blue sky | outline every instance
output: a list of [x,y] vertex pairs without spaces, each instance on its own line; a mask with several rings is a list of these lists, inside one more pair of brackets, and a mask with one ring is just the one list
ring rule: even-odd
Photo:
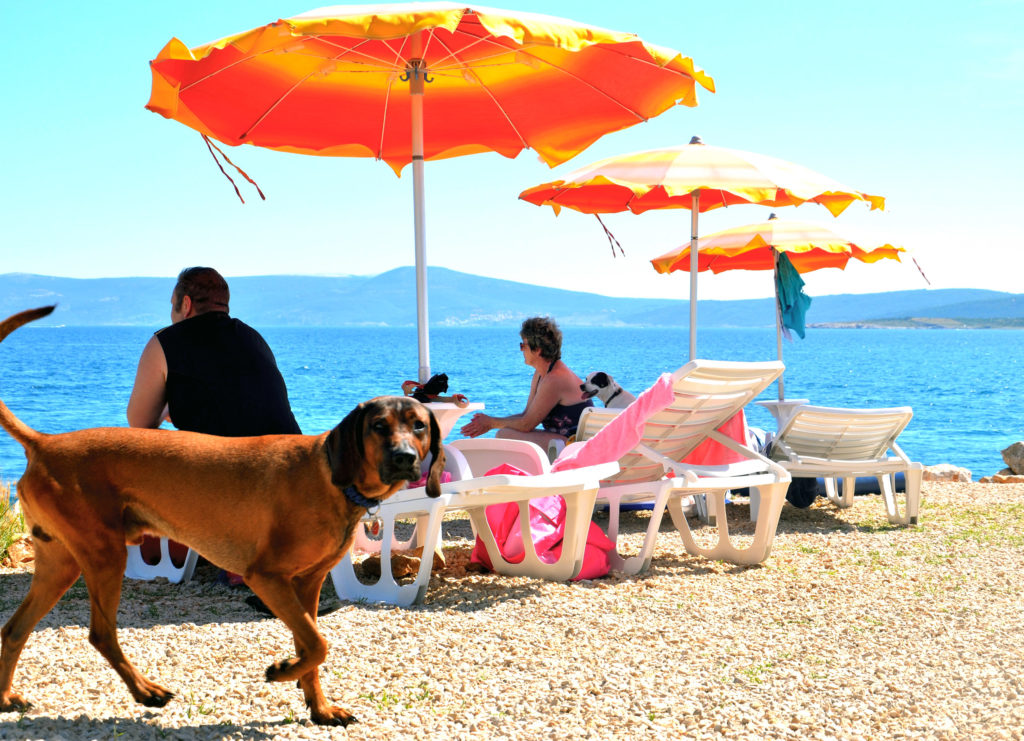
[[[885,238],[912,251],[934,288],[981,287],[1021,293],[1024,239],[1013,215],[1021,211],[1024,115],[1024,3],[1015,0],[945,3],[868,0],[856,3],[734,1],[721,3],[522,0],[500,5],[637,33],[645,40],[683,52],[716,78],[717,94],[701,92],[699,108],[677,107],[651,121],[608,136],[553,171],[528,151],[513,161],[489,153],[426,164],[427,248],[429,263],[478,274],[620,296],[686,297],[687,275],[657,276],[647,260],[688,240],[688,210],[612,215],[605,220],[627,252],[615,259],[595,218],[567,211],[560,216],[517,200],[518,192],[606,156],[684,143],[696,133],[707,143],[768,154],[802,164],[858,189],[887,197],[886,214],[855,205],[836,220],[815,204],[780,210],[779,216],[820,221]],[[174,275],[184,265],[211,264],[229,276],[261,274],[373,274],[413,262],[412,170],[398,180],[385,164],[371,160],[306,157],[240,147],[227,153],[256,179],[269,198],[240,204],[195,131],[144,110],[151,84],[148,63],[173,35],[191,47],[318,6],[289,0],[51,2],[41,5],[4,0],[6,38],[0,49],[0,136],[2,140],[0,270],[78,277]],[[807,290],[812,295],[928,287],[909,261],[810,273]],[[767,273],[701,274],[701,298],[742,298],[771,295]],[[766,207],[742,206],[701,214],[701,233],[766,219]]]

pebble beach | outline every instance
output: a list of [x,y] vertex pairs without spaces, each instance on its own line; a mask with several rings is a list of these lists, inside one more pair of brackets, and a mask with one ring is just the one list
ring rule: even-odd
[[[925,482],[918,527],[890,526],[879,496],[858,497],[852,509],[838,510],[821,497],[809,510],[784,507],[771,556],[761,567],[739,567],[687,555],[667,516],[648,573],[561,584],[465,571],[471,545],[468,522],[453,518],[445,523],[446,566],[434,572],[425,604],[411,608],[346,603],[319,621],[331,649],[320,673],[327,697],[353,711],[360,722],[343,729],[312,726],[300,693],[292,683],[266,684],[262,678],[269,663],[293,654],[290,634],[281,622],[255,613],[243,600],[249,591],[218,584],[212,567],[201,568],[189,584],[126,581],[119,616],[121,646],[143,673],[177,693],[167,708],[157,710],[136,706],[117,675],[88,643],[88,597],[81,579],[41,622],[21,657],[14,686],[34,704],[26,713],[0,713],[0,739],[563,739],[758,738],[785,739],[1012,739],[1024,737],[1024,484]],[[0,621],[7,621],[29,588],[29,568],[0,568]],[[625,514],[626,542],[639,545],[648,512]],[[745,504],[731,507],[730,529],[751,533]]]

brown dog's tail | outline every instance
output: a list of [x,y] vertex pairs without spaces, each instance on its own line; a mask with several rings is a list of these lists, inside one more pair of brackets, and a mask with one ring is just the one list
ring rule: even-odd
[[[15,439],[24,446],[38,437],[39,433],[27,426],[16,417],[1,400],[0,403],[0,425]],[[12,332],[27,323],[49,315],[54,310],[55,306],[47,306],[20,312],[0,322],[0,342]]]

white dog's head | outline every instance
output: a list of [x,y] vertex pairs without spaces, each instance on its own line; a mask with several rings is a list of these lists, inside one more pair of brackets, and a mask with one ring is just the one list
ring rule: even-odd
[[632,401],[634,397],[619,386],[611,376],[604,372],[591,372],[580,386],[583,396],[588,399],[597,396],[607,406],[617,406],[619,401]]

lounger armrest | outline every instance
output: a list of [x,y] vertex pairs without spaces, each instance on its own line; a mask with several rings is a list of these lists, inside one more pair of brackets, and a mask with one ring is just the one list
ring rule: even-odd
[[746,476],[771,472],[780,476],[785,474],[784,470],[779,467],[780,471],[776,472],[774,466],[770,467],[759,461],[751,460],[728,464],[700,466],[674,466],[672,473],[677,476],[686,476],[687,473],[691,473],[700,478],[714,478]]
[[909,465],[913,464],[910,459],[901,448],[894,440],[890,446],[890,450],[899,458],[904,462]]
[[713,429],[708,436],[726,447],[751,459],[751,460],[758,461],[778,476],[788,478],[789,475],[781,465],[758,452]]

